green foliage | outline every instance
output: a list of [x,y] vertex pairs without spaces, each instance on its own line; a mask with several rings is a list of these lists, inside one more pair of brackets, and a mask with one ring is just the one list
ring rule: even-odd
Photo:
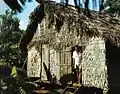
[[[110,14],[117,14],[117,15],[120,15],[120,0],[106,0],[106,2],[105,2],[105,7],[107,8],[106,10],[106,12],[110,13]],[[107,7],[108,7],[108,8]]]
[[6,63],[4,59],[0,59],[0,65],[4,66],[8,63],[7,62]]
[[0,62],[1,60],[5,62],[10,62],[14,60],[17,60],[18,58],[18,45],[21,35],[23,32],[24,31],[20,30],[19,26],[19,22],[20,22],[18,18],[16,17],[14,13],[9,11],[8,9],[5,13],[5,14],[0,15],[0,23],[1,21],[0,28]]
[[[13,77],[9,76],[11,77],[5,77],[7,78],[0,79],[1,80],[0,84],[1,88],[1,91],[6,92],[3,94],[34,94],[32,92],[38,88],[38,87],[41,88],[38,86],[40,85],[35,82],[31,82],[29,78],[23,77]],[[3,88],[6,87],[8,88]]]
[[20,87],[17,89],[18,93],[19,94],[27,94],[25,90],[21,87]]
[[12,69],[11,76],[13,77],[17,77],[17,71],[16,66],[13,66]]

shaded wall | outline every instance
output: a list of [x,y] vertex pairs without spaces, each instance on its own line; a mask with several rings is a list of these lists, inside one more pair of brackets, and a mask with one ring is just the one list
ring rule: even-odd
[[41,59],[40,52],[38,52],[35,46],[33,46],[28,53],[28,57],[27,70],[27,76],[30,77],[40,77],[40,73],[41,67],[40,68],[41,64]]
[[106,62],[108,69],[108,82],[109,88],[110,90],[109,89],[110,92],[108,93],[113,94],[120,94],[120,48],[116,47],[118,46],[112,45],[108,40],[106,43],[106,58],[107,62]]
[[105,57],[105,43],[103,39],[101,38],[95,37],[95,38],[93,37],[90,41],[88,45],[86,47],[83,53],[82,60],[82,68],[83,66],[82,71],[83,72],[82,79],[83,79],[82,82],[85,86],[94,87],[100,88],[106,90],[107,88],[107,67],[105,63],[106,62]]
[[57,80],[60,78],[60,73],[59,75],[60,72],[59,59],[58,53],[53,49],[50,49],[50,56],[49,54],[50,58],[49,56],[50,60],[50,68],[51,74],[56,76]]
[[41,77],[41,80],[47,80],[47,77],[45,69],[43,65],[43,61],[44,62],[48,70],[49,60],[49,49],[47,45],[42,45],[38,44],[37,46],[33,46],[30,50],[29,48],[28,54],[28,58],[27,69],[27,76],[30,77]]
[[[41,68],[41,73],[42,79],[40,80],[47,80],[47,74],[46,73],[49,67],[48,64],[49,66],[49,49],[48,45],[42,44],[42,50],[41,48],[42,52],[42,58],[41,63],[42,67],[41,65],[42,70]],[[47,69],[46,71],[45,66],[43,66],[43,61],[45,65],[46,65]],[[38,46],[39,46],[39,45],[38,44]]]

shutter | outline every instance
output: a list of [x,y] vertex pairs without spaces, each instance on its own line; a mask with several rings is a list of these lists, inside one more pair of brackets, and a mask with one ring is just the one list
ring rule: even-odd
[[60,56],[59,60],[60,62],[59,67],[60,65],[60,76],[64,76],[62,75],[71,73],[71,66],[72,60],[71,55],[71,51],[62,51],[58,53],[61,55]]

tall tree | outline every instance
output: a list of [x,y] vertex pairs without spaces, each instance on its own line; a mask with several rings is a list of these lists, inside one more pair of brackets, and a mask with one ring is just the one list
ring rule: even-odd
[[16,60],[18,60],[18,45],[21,35],[23,32],[24,31],[20,30],[19,25],[19,20],[14,14],[14,13],[7,10],[5,13],[5,14],[0,15],[1,22],[0,29],[1,29],[0,32],[0,59],[1,61],[10,62]]

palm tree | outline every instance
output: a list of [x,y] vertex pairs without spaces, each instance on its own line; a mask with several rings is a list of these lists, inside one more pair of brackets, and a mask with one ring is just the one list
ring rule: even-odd
[[[23,7],[27,1],[30,2],[35,0],[20,0],[19,1],[18,3],[18,0],[4,0],[5,3],[13,10],[18,12],[22,12],[23,8]],[[82,5],[81,2],[82,1],[84,2],[84,5],[86,9],[89,9],[89,4],[90,0],[79,0],[74,0],[74,3],[76,7],[80,7]],[[100,8],[99,7],[100,11],[104,8],[103,6],[104,0],[99,0],[99,2],[100,6],[99,4]],[[69,4],[67,3],[71,0],[60,0],[60,2],[64,2],[67,6]],[[38,3],[43,3],[43,1],[52,1],[50,0],[36,0]],[[93,6],[95,6],[98,0],[92,0]],[[107,1],[108,1],[109,0],[107,0]]]

